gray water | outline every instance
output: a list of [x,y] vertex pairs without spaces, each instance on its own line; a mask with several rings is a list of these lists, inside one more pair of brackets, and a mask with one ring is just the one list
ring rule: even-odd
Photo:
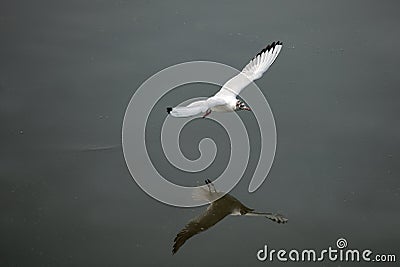
[[[273,265],[278,262],[258,262],[256,254],[265,244],[274,249],[324,249],[335,244],[337,238],[346,237],[350,248],[369,249],[377,253],[396,254],[399,261],[400,140],[399,65],[399,4],[395,1],[244,1],[229,2],[203,1],[44,1],[19,1],[5,0],[0,3],[0,211],[0,265],[5,266],[189,266]],[[173,64],[195,60],[209,60],[224,63],[240,69],[263,47],[274,40],[283,40],[284,49],[268,73],[256,82],[267,98],[275,116],[278,138],[277,152],[271,172],[262,187],[252,195],[246,191],[257,161],[257,155],[253,155],[244,176],[232,194],[249,206],[257,209],[280,212],[290,218],[287,225],[278,225],[260,218],[228,218],[210,230],[190,239],[175,256],[171,255],[173,238],[189,219],[201,212],[203,208],[186,209],[167,206],[147,196],[132,179],[126,167],[121,147],[121,130],[124,113],[133,92],[151,75]],[[169,168],[155,141],[151,159]],[[191,184],[184,173],[178,172],[170,176],[174,182]],[[154,114],[154,128],[167,115],[163,112]],[[205,96],[217,91],[217,87],[201,85]],[[205,120],[197,123],[204,127],[196,139],[212,125]],[[218,165],[209,170],[216,177],[224,169]],[[251,114],[242,114],[250,128],[254,122]],[[191,139],[183,136],[187,143],[186,153],[191,154]],[[340,265],[345,263],[324,261],[318,265]],[[255,133],[252,145],[256,148],[259,141]],[[158,139],[159,134],[155,131],[149,138]],[[221,163],[226,162],[226,155],[218,158]],[[188,128],[188,136],[198,131]],[[172,96],[159,105],[164,107]]]

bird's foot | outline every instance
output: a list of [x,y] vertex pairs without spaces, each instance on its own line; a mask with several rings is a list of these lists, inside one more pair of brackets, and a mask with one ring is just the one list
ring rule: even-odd
[[202,118],[206,118],[207,116],[211,114],[211,110],[207,110],[205,114],[204,114]]
[[216,194],[217,192],[217,191],[214,184],[213,183],[210,179],[206,179],[205,182],[210,192],[212,192],[212,189]]

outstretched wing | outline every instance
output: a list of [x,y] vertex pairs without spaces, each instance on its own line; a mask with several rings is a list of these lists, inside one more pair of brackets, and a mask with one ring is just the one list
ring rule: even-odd
[[205,112],[209,109],[216,106],[226,104],[226,101],[223,99],[212,97],[205,100],[196,101],[192,103],[185,107],[181,107],[167,108],[167,112],[174,117],[188,117],[197,115]]
[[174,240],[174,243],[172,253],[175,254],[179,249],[188,239],[197,234],[208,229],[213,226],[224,218],[231,213],[229,209],[223,209],[219,208],[217,202],[213,202],[200,216],[190,221],[177,235]]
[[286,223],[288,220],[287,218],[280,214],[278,214],[267,212],[262,212],[250,211],[244,215],[249,216],[262,216],[267,218],[275,222],[282,224]]
[[241,73],[232,78],[226,82],[219,92],[214,96],[218,97],[235,97],[247,86],[253,81],[259,79],[269,68],[273,63],[277,57],[281,50],[282,46],[282,42],[273,42],[256,55],[244,68]]

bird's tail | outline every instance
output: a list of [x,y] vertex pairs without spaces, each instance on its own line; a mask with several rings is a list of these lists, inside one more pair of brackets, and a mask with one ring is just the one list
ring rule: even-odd
[[210,179],[206,179],[205,181],[206,185],[194,188],[192,192],[192,198],[195,200],[199,201],[206,200],[210,202],[210,203],[215,201],[225,195],[225,193],[217,191],[214,184],[213,183]]
[[194,189],[193,189],[192,193],[192,197],[194,200],[201,201],[205,200],[211,203],[223,196],[224,194],[220,192],[216,192],[209,190],[210,189],[206,186],[202,186]]
[[251,211],[245,214],[248,216],[262,216],[267,218],[277,223],[283,224],[287,222],[289,220],[282,215],[273,213],[259,212]]

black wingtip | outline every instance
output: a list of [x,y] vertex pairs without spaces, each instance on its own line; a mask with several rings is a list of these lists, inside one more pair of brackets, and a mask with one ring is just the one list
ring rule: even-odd
[[256,55],[256,57],[264,53],[264,52],[268,52],[272,49],[276,49],[274,48],[278,45],[282,45],[284,44],[280,41],[276,41],[275,43],[275,41],[273,42],[263,49]]
[[168,114],[170,114],[171,110],[172,112],[172,107],[167,107],[167,109],[166,109]]

